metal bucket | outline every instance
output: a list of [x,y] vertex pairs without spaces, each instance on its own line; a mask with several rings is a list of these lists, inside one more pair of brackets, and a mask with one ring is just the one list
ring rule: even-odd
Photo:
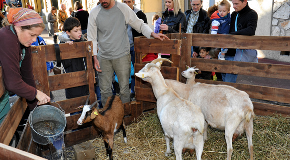
[[63,132],[66,126],[66,122],[65,113],[59,109],[51,105],[43,105],[38,107],[37,107],[30,113],[29,118],[28,118],[31,129],[33,141],[37,143],[42,145],[46,145],[53,142],[58,140],[63,139]]

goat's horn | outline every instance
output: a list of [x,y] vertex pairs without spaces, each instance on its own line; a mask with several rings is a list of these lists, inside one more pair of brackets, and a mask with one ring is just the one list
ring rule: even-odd
[[152,63],[155,64],[160,61],[167,61],[171,63],[173,63],[173,62],[165,58],[158,58],[154,60],[150,63]]
[[89,99],[90,95],[89,94],[85,103],[85,105],[88,105],[89,101]]
[[90,108],[91,110],[94,106],[95,105],[99,102],[97,101],[96,101],[92,104],[91,104]]

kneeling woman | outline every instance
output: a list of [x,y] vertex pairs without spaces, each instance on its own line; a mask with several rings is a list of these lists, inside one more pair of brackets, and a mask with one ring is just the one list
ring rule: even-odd
[[28,104],[28,108],[31,110],[38,105],[44,104],[50,101],[50,97],[40,91],[36,89],[34,78],[32,71],[32,67],[31,50],[30,46],[42,32],[45,27],[41,18],[38,13],[33,10],[25,8],[18,8],[9,10],[8,20],[11,25],[1,28],[0,33],[1,36],[0,41],[0,64],[2,67],[3,75],[3,80],[6,91],[0,99],[0,123],[2,122],[8,112],[10,108],[9,97],[8,91],[26,99]]

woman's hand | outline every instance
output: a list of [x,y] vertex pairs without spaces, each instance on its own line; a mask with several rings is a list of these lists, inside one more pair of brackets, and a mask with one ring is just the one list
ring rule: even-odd
[[168,25],[164,24],[161,24],[160,27],[161,30],[168,30]]
[[44,93],[38,90],[37,89],[36,99],[38,100],[37,105],[40,105],[45,104],[49,102],[50,102],[50,97],[48,96]]

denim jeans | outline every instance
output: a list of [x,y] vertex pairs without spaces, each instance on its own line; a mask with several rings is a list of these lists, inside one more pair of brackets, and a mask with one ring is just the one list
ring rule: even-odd
[[[135,54],[134,47],[133,45],[130,49],[131,59],[131,60],[134,67],[135,59]],[[135,76],[130,77],[132,78],[131,81],[131,93],[135,93],[134,86],[135,88]]]
[[100,85],[99,83],[101,94],[101,101],[103,106],[105,106],[105,104],[108,98],[113,95],[112,90],[112,85],[114,70],[118,78],[120,89],[120,97],[123,103],[131,102],[130,101],[129,78],[131,65],[131,55],[129,54],[122,57],[115,59],[104,59],[98,56],[98,59],[102,72],[99,72],[99,79]]
[[[237,74],[223,73],[222,74],[222,78],[224,82],[227,82],[236,83],[236,80],[238,75]],[[234,56],[225,56],[225,60],[232,61],[234,61]]]

